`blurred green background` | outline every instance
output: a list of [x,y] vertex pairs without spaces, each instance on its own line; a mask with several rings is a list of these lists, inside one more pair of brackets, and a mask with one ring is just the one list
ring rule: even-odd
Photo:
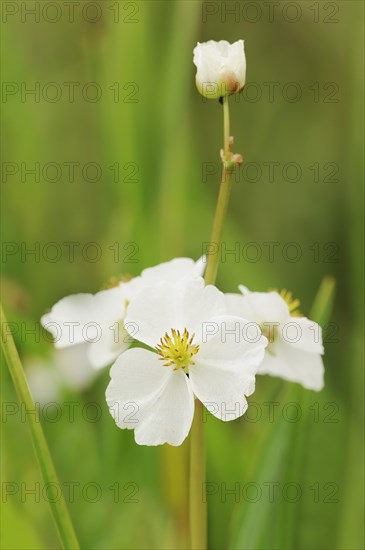
[[[226,424],[207,417],[207,480],[209,484],[209,549],[363,549],[363,462],[362,263],[363,59],[363,3],[356,1],[324,2],[219,2],[171,1],[121,2],[107,1],[77,3],[55,2],[2,2],[3,147],[2,220],[3,261],[2,296],[9,320],[17,324],[16,341],[35,390],[35,399],[60,403],[58,408],[43,406],[43,424],[82,548],[187,548],[187,443],[178,449],[137,447],[131,432],[117,430],[103,399],[108,380],[107,368],[81,390],[70,383],[56,384],[54,372],[59,362],[37,324],[41,315],[63,296],[77,292],[97,292],[111,276],[123,273],[139,274],[143,268],[177,256],[199,257],[209,236],[219,182],[219,150],[222,145],[222,112],[218,101],[204,101],[195,89],[192,53],[197,41],[244,38],[248,65],[246,91],[231,100],[231,121],[236,151],[244,154],[245,164],[235,183],[225,235],[225,247],[239,254],[222,256],[218,285],[223,291],[234,291],[240,282],[255,290],[288,287],[302,302],[301,310],[308,315],[322,277],[333,274],[337,284],[335,304],[326,331],[326,386],[320,395],[269,377],[259,377],[249,418]],[[24,419],[16,407],[17,399],[5,365],[2,369],[3,418],[2,503],[2,549],[60,548]],[[69,403],[78,403],[72,422]],[[67,359],[76,371],[79,360]],[[40,176],[26,172],[34,167]],[[33,6],[36,16],[26,13]]]

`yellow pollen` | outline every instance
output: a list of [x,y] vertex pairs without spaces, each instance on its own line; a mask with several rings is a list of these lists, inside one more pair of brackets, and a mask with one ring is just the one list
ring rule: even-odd
[[293,293],[285,289],[282,289],[279,293],[280,295],[285,301],[288,305],[291,317],[292,316],[297,317],[301,317],[302,315],[298,308],[300,307],[300,300],[298,299],[294,299],[292,294]]
[[174,371],[181,368],[188,371],[190,365],[194,365],[195,363],[192,358],[199,352],[199,345],[193,344],[194,334],[190,337],[189,333],[185,327],[183,334],[181,334],[179,330],[171,329],[171,336],[166,332],[163,338],[160,339],[160,343],[155,348],[161,357],[159,359],[165,361],[164,366],[170,366],[174,365]]

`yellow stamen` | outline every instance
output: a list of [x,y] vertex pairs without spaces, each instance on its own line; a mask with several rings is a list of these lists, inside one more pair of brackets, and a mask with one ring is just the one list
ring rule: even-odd
[[303,316],[299,309],[301,303],[299,299],[294,299],[292,294],[293,293],[285,289],[282,289],[279,293],[280,295],[285,301],[288,305],[291,317],[292,316],[297,317],[301,317]]
[[170,366],[174,365],[174,370],[181,368],[188,371],[190,365],[194,365],[196,363],[191,359],[199,352],[199,345],[193,344],[194,334],[190,337],[189,333],[185,327],[183,334],[181,334],[179,330],[171,329],[171,336],[166,332],[163,338],[160,339],[160,343],[155,348],[161,357],[160,360],[166,361],[163,366]]

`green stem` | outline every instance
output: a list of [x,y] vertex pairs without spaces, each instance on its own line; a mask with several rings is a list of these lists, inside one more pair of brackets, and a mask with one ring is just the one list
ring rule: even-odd
[[195,400],[195,412],[190,435],[190,489],[189,493],[190,497],[190,523],[191,545],[191,550],[205,550],[207,547],[207,520],[205,490],[205,460],[204,437],[202,417],[203,413],[203,405],[199,400]]
[[[205,488],[205,451],[203,421],[203,406],[200,400],[195,400],[195,412],[190,437],[190,520],[191,546],[192,550],[205,550],[207,546],[207,512]],[[232,174],[235,166],[232,160],[232,154],[230,148],[230,123],[228,97],[223,97],[224,125],[224,148],[222,176],[210,241],[216,248],[215,253],[208,256],[205,278],[206,284],[215,284],[218,269],[219,257],[219,250],[222,238],[232,184]]]
[[223,137],[224,141],[224,152],[226,156],[229,153],[230,149],[229,141],[230,135],[230,122],[229,107],[228,96],[224,96],[226,97],[223,97],[223,115],[224,119],[223,123],[224,129],[224,133]]
[[24,405],[33,444],[43,479],[44,484],[47,484],[47,489],[48,493],[52,493],[49,500],[53,516],[56,523],[63,548],[68,549],[80,549],[79,545],[67,508],[62,492],[60,497],[60,485],[40,421],[38,411],[32,398],[18,353],[1,305],[0,306],[0,315],[2,342],[2,347],[7,364],[16,390],[20,401]]
[[232,185],[232,176],[234,168],[234,164],[230,160],[230,146],[229,142],[230,134],[230,123],[228,97],[227,95],[223,100],[224,126],[224,158],[222,172],[222,176],[213,225],[210,242],[215,248],[215,252],[208,255],[207,265],[205,275],[205,280],[206,284],[215,284],[218,269],[220,245],[221,243],[224,225],[228,208],[229,201]]

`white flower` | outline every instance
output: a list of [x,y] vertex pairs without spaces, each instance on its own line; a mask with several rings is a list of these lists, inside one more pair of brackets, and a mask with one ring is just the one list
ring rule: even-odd
[[227,315],[224,294],[213,286],[205,286],[202,278],[176,283],[167,283],[162,286],[143,290],[129,306],[125,326],[136,324],[138,328],[137,339],[153,349],[132,348],[120,355],[111,370],[111,381],[106,392],[107,401],[112,415],[120,428],[134,429],[136,442],[140,444],[155,445],[166,443],[180,445],[189,432],[194,412],[194,395],[198,398],[213,415],[223,420],[232,420],[244,414],[247,408],[246,396],[253,394],[257,368],[264,355],[264,348],[267,343],[257,326],[239,317]]
[[199,276],[203,273],[205,266],[204,257],[196,262],[189,258],[176,258],[172,260],[144,270],[141,275],[127,282],[121,282],[119,286],[98,292],[94,295],[82,293],[68,296],[62,299],[54,305],[50,312],[44,315],[41,320],[42,325],[53,335],[56,348],[61,349],[71,345],[84,344],[90,362],[94,368],[99,369],[111,364],[120,353],[127,349],[132,341],[133,330],[128,334],[124,327],[124,321],[128,305],[143,288],[154,286],[168,282],[182,280]]
[[299,305],[299,300],[292,300],[291,294],[284,291],[281,295],[276,292],[250,292],[247,288],[240,286],[241,294],[227,294],[226,298],[228,310],[231,314],[240,315],[258,323],[263,333],[268,337],[269,343],[266,350],[265,357],[258,370],[258,374],[267,374],[280,377],[286,380],[300,383],[306,388],[318,391],[322,389],[324,384],[324,368],[321,356],[324,352],[321,329],[317,323],[299,315],[296,309]]
[[205,43],[198,43],[194,50],[194,56],[193,61],[197,68],[196,81],[197,88],[202,95],[208,98],[216,99],[239,91],[244,87],[246,74],[246,59],[244,49],[244,40],[239,40],[232,44],[224,40],[217,42],[212,40]]

